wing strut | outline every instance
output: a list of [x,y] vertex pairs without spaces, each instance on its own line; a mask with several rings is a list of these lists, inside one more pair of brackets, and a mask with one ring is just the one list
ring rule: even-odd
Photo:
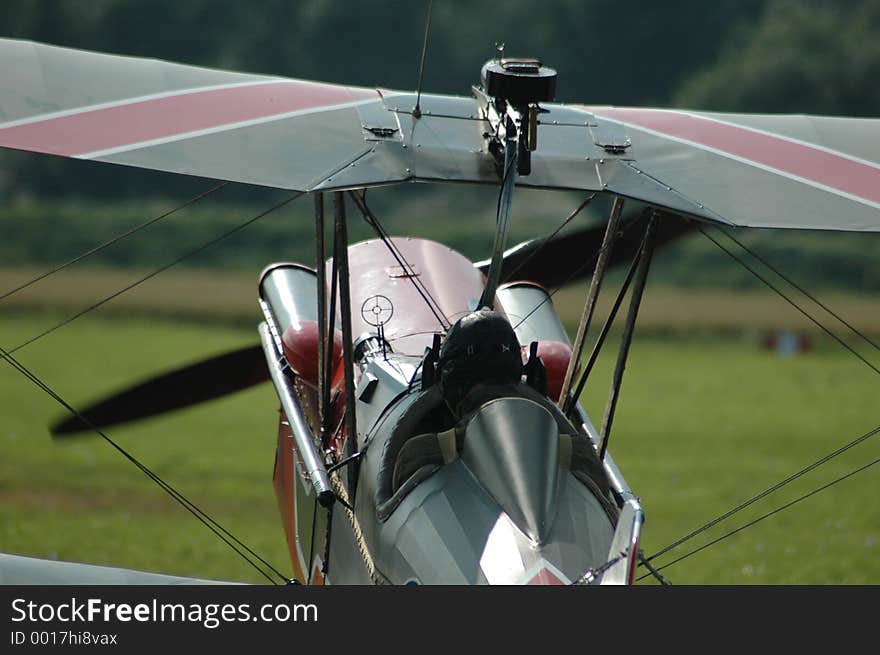
[[608,444],[617,402],[638,313],[653,254],[653,237],[656,230],[657,216],[654,212],[649,222],[646,230],[644,246],[640,252],[633,289],[612,383],[601,429],[602,440],[599,453],[600,459],[604,459]]
[[[628,292],[639,266],[642,254],[645,248],[647,236],[647,229],[629,267],[624,281],[619,290],[618,294],[594,344],[593,349],[585,367],[580,374],[580,378],[568,400],[567,405],[563,407],[564,412],[574,420],[574,416],[577,405],[576,401],[581,395],[599,355],[625,297]],[[651,236],[656,248],[656,232]]]
[[314,197],[315,215],[316,250],[315,269],[316,269],[318,341],[318,419],[320,426],[320,443],[326,447],[326,426],[325,415],[327,411],[325,403],[325,389],[328,379],[325,369],[325,361],[327,344],[333,342],[329,337],[327,325],[326,300],[326,270],[324,206],[324,193],[316,192]]
[[[345,417],[346,437],[343,458],[347,458],[356,452],[357,435],[355,409],[354,368],[352,348],[353,340],[352,332],[350,286],[348,255],[348,242],[344,192],[335,192],[333,196],[334,212],[334,259],[333,266],[338,270],[339,286],[339,301],[342,332],[345,397]],[[355,460],[349,466],[349,494],[353,506],[355,496],[358,465]]]
[[614,200],[588,294],[583,313],[573,347],[571,359],[568,366],[559,398],[560,408],[564,410],[568,403],[568,398],[575,373],[578,367],[586,336],[592,317],[613,247],[618,235],[618,227],[624,201],[621,197],[617,196]]

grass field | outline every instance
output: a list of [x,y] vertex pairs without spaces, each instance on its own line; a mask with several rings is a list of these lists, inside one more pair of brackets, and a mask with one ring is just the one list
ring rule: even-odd
[[[819,338],[814,353],[785,359],[759,348],[760,328],[788,325],[757,313],[763,300],[740,306],[732,325],[707,324],[669,311],[670,295],[653,309],[647,304],[642,319],[655,328],[636,338],[624,381],[611,450],[632,487],[641,496],[647,516],[642,547],[648,555],[878,424],[876,374],[827,339]],[[98,437],[53,443],[45,426],[63,410],[7,364],[0,371],[0,551],[182,574],[259,582],[262,578]],[[109,432],[114,438],[277,567],[290,570],[271,482],[276,424],[276,399],[268,385],[199,407]],[[871,468],[663,571],[674,584],[880,584],[880,506],[875,502],[880,466]],[[18,358],[64,398],[78,406],[145,375],[257,340],[248,311],[207,321],[211,311],[191,312],[195,298],[224,299],[227,307],[238,302],[238,292],[191,293],[192,277],[165,280],[191,301],[181,303],[143,285],[142,294],[179,306],[164,315],[201,315],[202,321],[149,318],[102,311],[80,319],[18,352]],[[658,566],[768,511],[880,457],[880,436],[869,440],[655,562]],[[34,304],[8,305],[0,316],[0,345],[10,348],[65,317],[63,310],[36,312]],[[611,352],[602,359],[583,400],[599,423],[613,361]],[[854,321],[875,325],[876,303],[851,299]],[[741,298],[703,298],[709,317]],[[558,307],[571,314],[575,291],[558,296]],[[699,332],[682,332],[683,327],[696,324]],[[100,279],[111,288],[119,279]],[[754,329],[742,330],[747,318]]]
[[[667,288],[651,286],[645,296],[639,316],[639,329],[650,332],[757,332],[784,329],[818,334],[819,328],[772,292]],[[250,327],[261,319],[256,300],[258,272],[222,272],[214,270],[180,270],[172,269],[101,306],[101,315],[136,315],[229,323]],[[4,312],[31,312],[49,309],[69,315],[144,277],[150,271],[121,269],[73,268],[52,276],[1,301]],[[872,295],[838,292],[822,292],[820,300],[865,332],[880,334],[880,299]],[[562,288],[554,297],[554,304],[566,325],[576,328],[587,292],[587,282]],[[31,267],[0,268],[0,289],[15,289],[48,269]],[[602,293],[596,311],[596,321],[604,319],[612,303],[612,293]],[[841,327],[823,311],[807,301],[802,305],[836,330]]]

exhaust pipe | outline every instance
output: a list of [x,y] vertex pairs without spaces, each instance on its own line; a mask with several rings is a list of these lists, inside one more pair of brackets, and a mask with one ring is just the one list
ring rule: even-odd
[[267,322],[261,322],[259,326],[260,338],[272,381],[290,426],[293,436],[320,505],[324,507],[330,507],[336,499],[336,495],[332,488],[326,468],[313,440],[311,431],[303,415],[301,407],[292,390],[289,381],[282,368],[283,359],[277,348]]

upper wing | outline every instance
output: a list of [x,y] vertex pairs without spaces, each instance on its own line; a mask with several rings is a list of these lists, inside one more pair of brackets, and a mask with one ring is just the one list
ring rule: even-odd
[[[488,127],[472,97],[422,95],[422,117],[414,118],[415,94],[211,70],[157,61],[92,53],[0,38],[0,146],[275,187],[312,191],[416,181],[437,181],[498,184],[494,163],[484,135]],[[532,156],[532,173],[517,180],[521,186],[610,192],[699,218],[736,226],[880,231],[880,120],[703,113],[669,110],[547,105],[539,116],[538,149]]]
[[0,145],[17,149],[263,185],[305,190],[331,175],[337,168],[357,159],[367,150],[358,114],[359,105],[381,105],[381,95],[375,90],[272,77],[225,72],[146,59],[106,55],[15,40],[0,40]]
[[[609,186],[623,195],[633,195],[646,202],[660,204],[665,196],[676,194],[697,204],[695,215],[729,221],[736,226],[864,231],[880,231],[880,120],[796,115],[729,114],[672,110],[605,107],[587,109],[598,119],[606,119],[622,126],[632,144],[626,151],[633,161],[625,162],[627,170],[620,181],[611,180]],[[631,182],[633,172],[647,176],[661,185],[659,192]]]

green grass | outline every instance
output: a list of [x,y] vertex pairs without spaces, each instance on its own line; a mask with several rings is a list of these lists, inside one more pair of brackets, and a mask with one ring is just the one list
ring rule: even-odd
[[[610,449],[647,511],[643,548],[648,556],[879,424],[877,375],[834,343],[821,341],[816,353],[785,359],[760,349],[751,338],[637,339],[630,353]],[[875,500],[880,466],[871,468],[664,570],[673,582],[697,584],[876,584],[880,578],[880,509]],[[656,561],[663,564],[879,457],[879,434]],[[585,405],[592,416],[601,417],[613,363],[608,355],[597,373],[593,387],[587,390]]]
[[[615,422],[611,451],[647,511],[643,548],[648,555],[878,424],[877,375],[832,343],[821,341],[810,355],[786,359],[764,352],[752,337],[643,336],[634,343]],[[88,437],[57,444],[48,437],[47,424],[63,412],[56,403],[6,364],[0,371],[0,551],[173,573],[258,582],[262,578],[102,440]],[[110,435],[284,572],[290,567],[271,483],[276,425],[276,400],[268,384],[223,400],[132,426],[112,429]],[[674,584],[875,584],[880,582],[880,506],[875,501],[880,467],[870,469],[663,571]],[[20,351],[19,359],[69,402],[80,405],[145,375],[257,340],[255,330],[214,325],[91,315]],[[659,564],[880,456],[880,435],[859,446],[659,560]],[[55,317],[42,314],[7,315],[0,316],[0,344],[8,347],[47,327]],[[584,400],[593,417],[601,417],[614,357],[611,353],[602,358]]]
[[[5,363],[0,374],[3,419],[0,423],[0,551],[232,580],[261,581],[258,574],[98,436],[79,438],[62,443],[51,441],[46,425],[65,411],[54,401]],[[109,435],[278,568],[291,570],[271,482],[277,415],[272,389],[265,385],[224,400],[130,426],[109,430]],[[87,318],[76,322],[17,353],[20,361],[75,407],[152,372],[255,341],[256,332],[213,325],[178,324],[141,320]],[[0,319],[0,339],[4,345],[19,341],[51,322],[51,316]]]

